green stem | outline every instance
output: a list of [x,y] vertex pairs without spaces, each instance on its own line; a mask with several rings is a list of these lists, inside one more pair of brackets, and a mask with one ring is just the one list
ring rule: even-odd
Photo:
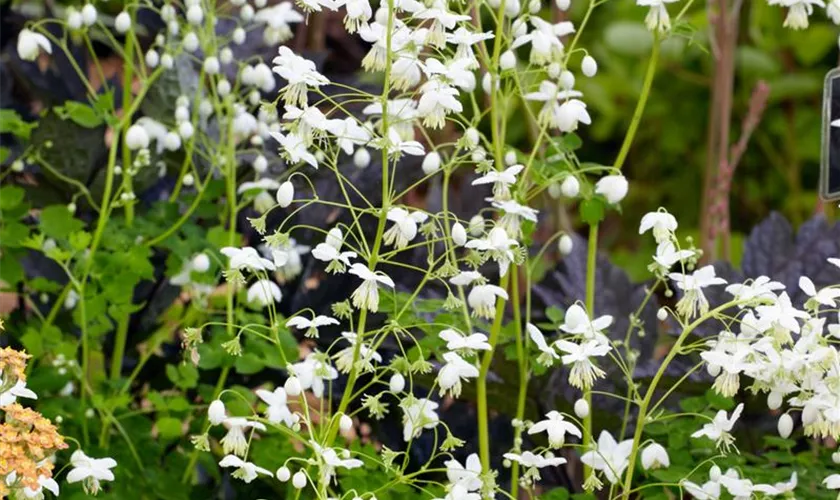
[[[134,37],[126,36],[125,53],[125,59],[123,79],[122,108],[126,112],[131,106],[131,90],[133,75],[133,67]],[[130,174],[131,170],[131,152],[128,147],[123,146],[122,151],[123,190],[127,193],[133,193],[132,179]],[[132,227],[134,218],[134,203],[132,199],[125,202],[125,219],[127,227]],[[125,127],[123,133],[116,137],[121,137],[124,145],[128,127]],[[132,16],[131,24],[134,25],[134,16]],[[130,121],[130,115],[125,117]]]
[[[522,422],[524,415],[528,383],[528,370],[527,359],[524,348],[521,312],[519,297],[519,266],[514,266],[511,270],[511,300],[512,304],[515,330],[515,339],[519,378],[519,387],[515,419]],[[511,469],[511,498],[518,499],[519,477],[519,462],[513,462]],[[522,427],[517,425],[514,430],[514,441],[515,453],[519,452],[519,443],[521,439]]]
[[121,317],[118,322],[113,352],[112,351],[111,368],[111,379],[115,380],[120,377],[122,369],[122,361],[124,356],[127,339],[128,328],[130,321],[130,315],[126,314]]
[[[587,244],[587,263],[585,299],[585,303],[586,309],[591,319],[595,319],[595,303],[594,305],[597,261],[598,233],[599,225],[596,223],[590,226],[589,236]],[[584,419],[583,438],[584,447],[588,447],[592,440],[592,428],[593,412],[591,411],[592,405],[592,394],[590,389],[584,392],[584,398],[590,410]],[[591,467],[584,465],[584,476],[587,480],[592,472]]]
[[659,56],[659,40],[657,34],[655,37],[639,100],[632,117],[630,126],[625,137],[618,155],[614,164],[615,170],[620,170],[625,162],[639,125],[649,96],[657,65]]

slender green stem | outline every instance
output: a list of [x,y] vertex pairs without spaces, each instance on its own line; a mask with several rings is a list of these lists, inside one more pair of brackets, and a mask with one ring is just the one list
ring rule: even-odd
[[645,109],[647,100],[649,96],[659,57],[659,40],[656,34],[647,68],[640,97],[631,120],[630,126],[625,137],[618,155],[614,164],[615,169],[620,170],[625,162]]
[[[521,422],[524,416],[528,382],[528,360],[525,352],[520,303],[519,298],[519,269],[517,265],[511,268],[511,300],[513,311],[515,334],[515,341],[519,378],[519,384],[517,406],[515,418]],[[513,462],[511,469],[511,498],[518,498],[519,479],[519,462]],[[521,439],[522,427],[518,426],[514,428],[514,447],[518,449],[514,452],[519,453],[518,444]]]
[[[594,302],[596,277],[597,259],[598,235],[599,226],[597,223],[590,226],[589,236],[587,244],[587,264],[585,298],[585,303],[586,309],[591,319],[595,319],[595,306]],[[592,427],[593,412],[591,410],[584,419],[583,434],[583,442],[584,446],[588,446],[592,441],[593,432]],[[590,389],[584,392],[584,398],[590,408],[592,408],[592,394]],[[584,465],[584,476],[587,480],[592,472],[591,467]]]

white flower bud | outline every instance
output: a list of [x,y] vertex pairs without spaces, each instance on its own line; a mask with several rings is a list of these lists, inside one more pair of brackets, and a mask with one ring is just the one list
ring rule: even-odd
[[554,62],[549,64],[547,68],[547,72],[549,77],[553,79],[558,79],[562,71],[562,68],[559,63]]
[[836,452],[835,452],[831,455],[832,461],[836,464],[840,464],[840,451]]
[[194,127],[190,122],[186,121],[179,124],[179,135],[185,140],[191,138],[194,132]]
[[246,33],[244,29],[239,27],[233,31],[232,36],[232,40],[235,44],[240,45],[244,43],[246,39]]
[[173,57],[169,54],[164,53],[161,57],[160,62],[161,66],[165,69],[171,69],[174,65],[174,61]]
[[159,63],[160,59],[159,55],[154,49],[150,49],[145,55],[145,60],[146,66],[153,69],[157,67]]
[[530,0],[529,5],[529,12],[532,14],[538,14],[541,8],[541,1],[539,0]]
[[559,199],[562,194],[561,188],[560,184],[556,183],[552,183],[548,186],[547,191],[549,195],[553,199]]
[[458,222],[455,222],[452,227],[451,236],[454,243],[459,247],[464,246],[467,240],[467,235],[466,230],[462,224]]
[[225,47],[221,49],[219,55],[219,59],[222,64],[229,64],[233,59],[233,52],[229,47]]
[[91,26],[96,23],[97,17],[97,11],[95,7],[91,4],[87,4],[81,9],[81,14],[83,23],[87,26]]
[[131,150],[144,149],[148,147],[150,139],[146,130],[141,125],[132,125],[128,130],[125,137],[126,146]]
[[339,420],[339,429],[345,433],[349,431],[353,428],[353,422],[352,418],[345,414],[342,414]]
[[575,79],[574,74],[567,70],[563,70],[560,74],[559,79],[560,86],[564,89],[569,90],[573,89],[575,83]]
[[240,16],[243,21],[248,22],[252,20],[254,16],[254,9],[251,5],[247,4],[241,8],[240,12]]
[[291,203],[294,197],[294,187],[290,181],[286,181],[281,184],[276,193],[276,198],[278,205],[282,208],[288,207]]
[[594,193],[603,195],[609,203],[616,204],[623,200],[628,191],[628,183],[625,177],[621,175],[609,175],[600,179],[596,184]]
[[555,4],[559,10],[564,11],[568,10],[570,6],[570,1],[572,0],[555,0]]
[[286,482],[290,479],[291,475],[291,473],[287,466],[283,466],[279,468],[278,468],[276,472],[276,476],[278,480],[282,482]]
[[302,391],[300,382],[296,376],[291,376],[284,382],[284,388],[288,396],[297,397]]
[[504,52],[501,56],[499,61],[499,65],[502,70],[508,70],[513,69],[516,65],[516,55],[511,51],[509,50]]
[[182,180],[183,185],[188,187],[193,185],[194,183],[194,176],[190,173],[186,173],[188,174],[185,174]]
[[718,482],[722,476],[722,472],[719,466],[715,465],[714,465],[710,468],[709,475],[709,479],[714,482]]
[[72,30],[76,30],[80,29],[83,23],[82,15],[76,9],[72,7],[68,9],[67,16],[67,21],[68,27]]
[[559,239],[558,244],[558,249],[563,256],[568,255],[572,252],[574,243],[571,237],[567,234],[563,234]]
[[581,70],[584,75],[588,77],[593,77],[597,72],[598,68],[596,60],[588,55],[583,58],[581,66]]
[[164,146],[167,150],[172,151],[178,150],[181,146],[181,138],[177,133],[170,131],[165,135],[163,140]]
[[126,33],[131,27],[131,16],[127,12],[123,11],[116,16],[115,21],[115,28],[118,33]]
[[258,155],[254,160],[252,164],[252,168],[258,173],[262,173],[266,171],[268,166],[267,159],[262,155]]
[[301,489],[305,487],[307,483],[307,478],[303,471],[299,471],[292,477],[292,482],[293,486],[297,489]]
[[485,150],[481,147],[477,147],[471,154],[471,159],[474,163],[478,163],[486,159],[486,154]]
[[210,56],[205,59],[203,64],[203,68],[205,72],[212,75],[218,73],[220,69],[220,64],[218,59],[214,56]]
[[568,175],[564,180],[561,185],[561,192],[565,197],[572,198],[576,197],[579,193],[580,189],[580,184],[577,178],[573,175]]
[[778,421],[777,428],[778,432],[781,437],[786,439],[791,435],[793,428],[794,423],[792,418],[789,414],[785,413],[780,416]]
[[389,388],[391,392],[397,393],[402,392],[405,387],[406,382],[404,377],[399,373],[395,373],[390,379],[389,384]]
[[190,119],[190,114],[188,109],[186,106],[178,105],[176,108],[174,115],[176,122],[181,122],[186,121]]
[[767,405],[770,410],[775,410],[781,407],[783,400],[783,395],[776,391],[771,391],[767,398]]
[[72,214],[76,214],[75,213],[77,209],[77,205],[75,203],[71,202],[67,205],[67,207],[68,211]]
[[666,308],[663,307],[658,309],[657,314],[657,319],[660,321],[665,321],[668,317],[668,312]]
[[576,401],[574,405],[574,412],[577,417],[582,419],[588,416],[590,411],[590,407],[588,403],[585,399],[581,398]]
[[484,218],[480,215],[475,215],[470,219],[468,227],[469,232],[472,236],[477,237],[482,235],[484,230]]
[[202,22],[204,17],[204,13],[200,5],[193,5],[188,8],[186,13],[186,17],[189,23],[195,25],[200,25]]
[[432,151],[426,155],[422,163],[422,170],[425,174],[429,175],[437,171],[440,167],[441,163],[441,159],[440,155],[436,151]]
[[189,32],[184,36],[183,41],[183,45],[185,50],[189,52],[194,52],[198,49],[199,45],[199,40],[197,36],[194,32]]
[[220,400],[216,399],[209,405],[208,412],[208,419],[212,425],[218,425],[222,423],[226,418],[226,411],[224,403]]
[[180,31],[180,24],[176,21],[171,21],[167,23],[167,29],[170,35],[175,36],[177,36]]
[[480,142],[480,138],[479,133],[476,129],[471,127],[466,130],[464,134],[465,144],[470,148],[474,148],[478,146]]
[[193,270],[194,270],[200,273],[203,273],[209,270],[210,266],[210,260],[208,256],[204,253],[199,253],[194,256],[191,263]]
[[506,166],[511,166],[517,163],[517,157],[515,151],[509,151],[505,154],[504,159],[504,161]]
[[210,116],[214,111],[213,106],[211,100],[205,99],[200,103],[199,108],[199,114],[202,118],[206,118]]
[[230,82],[227,79],[223,78],[218,81],[217,86],[217,92],[221,97],[225,97],[230,94],[231,90],[232,90]]
[[361,169],[366,168],[370,164],[371,160],[371,156],[369,152],[366,148],[358,148],[355,152],[353,156],[353,162],[356,167]]

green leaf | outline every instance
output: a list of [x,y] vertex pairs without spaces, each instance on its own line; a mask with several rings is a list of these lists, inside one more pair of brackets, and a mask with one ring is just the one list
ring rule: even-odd
[[46,236],[58,239],[62,239],[66,238],[75,231],[81,230],[84,226],[82,222],[74,218],[72,214],[65,205],[53,205],[45,208],[41,213],[40,220],[40,227],[42,231]]
[[700,413],[706,408],[707,402],[704,397],[697,396],[695,397],[685,398],[681,400],[679,404],[682,410],[686,412],[695,413]]
[[7,185],[0,188],[0,210],[8,210],[17,206],[23,201],[25,194],[24,188],[12,185]]
[[0,133],[10,133],[21,139],[26,140],[30,138],[31,131],[39,125],[36,121],[31,123],[23,121],[19,114],[15,111],[10,109],[0,109]]
[[32,328],[29,328],[20,340],[24,347],[27,353],[35,357],[40,357],[44,352],[43,340],[39,332]]
[[77,251],[81,251],[87,248],[90,243],[92,238],[89,232],[83,231],[76,231],[70,235],[69,242],[72,248]]
[[581,219],[589,225],[592,226],[597,224],[604,219],[605,209],[603,201],[597,198],[593,198],[582,201],[579,208]]
[[718,394],[712,389],[708,389],[705,394],[705,398],[714,409],[719,410],[724,410],[729,411],[736,407],[734,400],[730,398],[725,397]]
[[262,360],[253,352],[244,352],[241,356],[237,357],[234,365],[237,373],[245,375],[251,375],[260,372],[265,366]]
[[11,221],[4,224],[0,229],[0,241],[5,248],[15,248],[23,246],[29,235],[29,228],[25,225],[15,221]]
[[157,420],[156,425],[160,438],[167,440],[173,440],[179,438],[182,433],[182,421],[173,417],[164,417]]
[[[16,254],[18,252],[10,252],[6,248],[0,258],[0,280],[10,287],[14,287],[23,280],[24,274],[21,262],[21,256]],[[0,238],[2,238],[2,233],[0,233]],[[5,240],[3,242],[5,245]]]
[[785,33],[791,41],[791,47],[797,60],[805,66],[812,66],[824,58],[837,45],[837,35],[835,29],[831,25],[814,23],[806,30],[786,30]]
[[197,386],[198,378],[198,371],[192,364],[181,364],[179,365],[166,365],[166,374],[170,381],[180,388],[185,389],[190,389]]
[[84,103],[75,101],[66,101],[63,106],[58,106],[54,108],[55,112],[63,119],[69,119],[81,126],[87,128],[95,128],[103,124],[103,120],[98,113],[96,109]]

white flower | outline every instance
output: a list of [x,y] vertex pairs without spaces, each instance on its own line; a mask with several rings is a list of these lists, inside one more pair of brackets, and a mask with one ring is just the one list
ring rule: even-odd
[[488,252],[490,256],[499,266],[499,271],[500,277],[504,277],[511,263],[515,257],[512,247],[517,247],[518,243],[515,239],[510,238],[506,230],[500,226],[495,226],[489,233],[485,239],[475,239],[466,243],[466,248]]
[[588,340],[596,340],[601,343],[608,343],[607,337],[603,334],[603,330],[609,327],[613,322],[613,317],[609,315],[604,315],[590,321],[589,317],[585,309],[578,304],[574,304],[567,309],[565,314],[564,323],[559,327],[563,331],[575,335],[581,335]]
[[463,271],[458,274],[450,279],[450,283],[457,286],[466,286],[477,282],[482,285],[486,281],[484,277],[480,272],[476,271]]
[[37,399],[36,393],[26,387],[26,382],[22,380],[18,380],[12,387],[0,394],[0,408],[15,403],[18,397],[33,399]]
[[840,24],[840,0],[828,0],[828,4],[826,7],[826,12],[827,16],[831,19],[834,24]]
[[743,402],[734,409],[731,417],[728,417],[725,410],[719,410],[711,423],[705,424],[702,428],[691,435],[692,438],[706,437],[716,442],[716,446],[721,447],[726,450],[730,447],[734,440],[730,432],[743,411]]
[[138,123],[131,126],[126,132],[125,139],[126,147],[132,150],[143,149],[148,148],[150,140],[149,134],[143,126]]
[[[24,497],[28,499],[44,499],[43,490],[46,489],[56,496],[59,496],[60,491],[58,483],[51,477],[47,477],[43,475],[39,475],[37,480],[39,486],[35,489],[28,487],[23,488]],[[9,479],[15,473],[14,471],[7,476],[7,483]]]
[[467,491],[475,491],[481,488],[483,483],[480,477],[482,470],[481,463],[479,457],[476,453],[472,453],[467,458],[463,466],[456,458],[445,462],[447,478],[450,484],[463,487]]
[[840,474],[832,474],[824,479],[822,483],[826,488],[831,489],[840,489]]
[[[341,334],[351,345],[335,354],[336,366],[341,373],[349,373],[353,367],[354,357],[357,342],[358,341],[357,333],[344,331]],[[382,356],[363,342],[359,347],[359,357],[357,361],[362,371],[368,372],[375,370],[372,361],[381,362]]]
[[383,237],[384,242],[388,245],[394,244],[395,248],[399,249],[403,248],[416,237],[418,229],[418,224],[423,222],[429,217],[426,213],[419,211],[411,212],[399,207],[395,207],[388,210],[387,215],[387,220],[394,222],[394,225],[386,231]]
[[300,330],[305,330],[304,335],[309,338],[318,338],[319,334],[317,329],[323,326],[338,325],[339,321],[334,318],[322,315],[318,315],[311,320],[303,316],[296,316],[290,319],[286,322],[286,326],[290,328],[296,328]]
[[425,398],[417,398],[410,396],[400,401],[400,406],[403,411],[403,436],[406,443],[413,438],[419,436],[423,429],[431,429],[438,425],[439,417],[435,411],[438,407],[438,403]]
[[454,352],[448,352],[443,354],[443,358],[446,363],[440,370],[438,374],[437,379],[440,389],[440,396],[451,390],[452,397],[459,397],[461,392],[461,381],[478,377],[479,371],[476,366],[466,361]]
[[389,380],[389,390],[395,393],[401,392],[405,387],[405,379],[403,375],[399,373],[395,373]]
[[254,464],[243,460],[235,455],[226,455],[219,463],[219,467],[234,467],[238,469],[231,475],[234,477],[242,480],[248,484],[258,477],[258,474],[268,475],[269,476],[273,475],[270,471]]
[[664,32],[670,30],[670,18],[667,10],[664,4],[676,2],[678,0],[637,0],[637,5],[642,6],[649,6],[650,8],[645,20],[647,28],[652,31]]
[[648,269],[656,275],[662,276],[670,270],[676,263],[685,261],[695,255],[694,250],[677,250],[672,240],[667,240],[658,244],[655,255],[653,257],[653,263],[648,266]]
[[516,182],[516,176],[525,168],[524,165],[514,165],[507,168],[503,171],[491,171],[472,181],[472,185],[476,185],[493,184],[493,190],[494,198],[499,201],[510,199],[510,186]]
[[289,82],[281,93],[286,103],[292,105],[303,106],[307,104],[307,94],[310,87],[316,88],[328,84],[329,80],[317,71],[315,63],[296,54],[286,46],[280,46],[278,51],[279,55],[273,59],[273,71]]
[[325,242],[317,245],[312,251],[312,256],[317,259],[328,263],[327,272],[336,272],[341,273],[345,271],[346,266],[350,266],[350,259],[354,258],[358,255],[352,251],[342,252],[340,251],[343,244],[343,235],[341,229],[337,227],[330,230],[327,234]]
[[661,243],[670,239],[677,228],[678,224],[673,215],[663,211],[657,211],[648,213],[642,217],[639,229],[640,235],[652,229],[654,237],[657,243]]
[[417,114],[424,118],[423,125],[433,129],[438,129],[443,128],[447,115],[454,113],[461,113],[463,110],[463,106],[458,98],[459,94],[458,90],[443,83],[437,80],[430,80],[421,87],[421,96],[418,102],[417,109]]
[[208,408],[208,421],[213,425],[219,425],[227,418],[225,406],[222,401],[217,399],[212,402],[211,403]]
[[782,292],[777,298],[772,305],[766,305],[756,306],[755,310],[759,317],[761,322],[765,324],[769,324],[776,328],[786,331],[790,331],[796,333],[800,333],[800,325],[796,318],[808,318],[809,316],[807,312],[799,310],[793,306],[787,292]]
[[472,49],[472,45],[494,37],[493,33],[474,33],[463,27],[458,27],[455,31],[446,35],[446,42],[457,45],[456,50],[455,58],[459,60],[465,60],[469,61],[468,69],[478,69],[479,65]]
[[305,20],[303,15],[293,9],[291,2],[285,1],[269,7],[264,8],[256,12],[253,20],[257,23],[261,23],[266,25],[266,29],[271,31],[274,39],[278,43],[282,43],[292,38],[293,34],[289,25],[293,23],[299,23]]
[[267,279],[261,279],[251,285],[247,292],[247,301],[251,304],[263,308],[274,302],[280,302],[282,299],[282,293],[278,285],[272,281]]
[[126,33],[131,27],[131,17],[129,13],[125,11],[121,11],[116,17],[114,22],[115,28],[118,33]]
[[429,30],[426,38],[426,42],[436,47],[441,48],[446,44],[446,30],[453,30],[458,22],[469,20],[471,16],[452,13],[448,11],[447,2],[443,0],[435,0],[432,7],[424,9],[414,14],[414,17],[418,19],[428,19],[432,20],[432,24]]
[[788,27],[795,30],[804,29],[809,26],[809,17],[813,12],[813,6],[816,5],[821,7],[825,7],[824,0],[769,0],[768,5],[780,5],[788,8],[788,13],[783,25],[784,27]]
[[228,417],[222,422],[228,429],[228,431],[221,441],[224,453],[228,454],[232,453],[239,456],[244,456],[248,448],[248,442],[244,433],[246,429],[255,429],[265,431],[266,429],[264,425],[258,422],[253,422],[241,417]]
[[593,77],[597,73],[598,67],[597,63],[595,59],[589,55],[586,55],[583,59],[581,65],[581,70],[584,75],[588,77]]
[[275,267],[273,262],[260,256],[256,249],[252,247],[234,248],[236,247],[223,247],[220,252],[229,258],[229,265],[230,269],[240,270],[245,269],[254,272],[266,270],[274,271]]
[[551,80],[544,80],[540,83],[538,92],[532,92],[525,95],[525,99],[545,102],[539,113],[538,118],[541,122],[559,130],[563,132],[572,132],[578,128],[579,123],[591,124],[591,118],[586,109],[586,104],[577,98],[582,97],[582,93],[572,89],[562,90]]
[[371,158],[370,152],[365,148],[360,148],[356,150],[353,156],[353,161],[354,165],[358,168],[366,168],[370,164]]
[[476,333],[466,336],[453,329],[444,329],[439,334],[439,338],[447,342],[446,348],[453,351],[458,350],[476,351],[477,350],[491,350],[491,347],[487,341],[488,339],[486,335],[482,333]]
[[504,201],[493,201],[492,206],[503,211],[504,215],[499,219],[499,225],[505,229],[508,235],[518,238],[522,237],[521,224],[521,219],[537,223],[538,210],[522,205],[515,201],[511,200]]
[[260,389],[255,391],[256,395],[268,405],[265,412],[267,420],[272,423],[278,423],[283,422],[285,425],[290,427],[298,421],[298,416],[292,413],[287,405],[287,393],[283,387],[277,387],[273,392],[268,390]]
[[492,320],[495,316],[496,299],[498,297],[504,300],[508,300],[508,295],[506,291],[500,287],[495,285],[477,285],[472,288],[468,296],[467,301],[469,305],[473,310],[472,314],[476,316]]
[[625,177],[621,175],[609,175],[601,178],[596,184],[594,193],[603,195],[610,204],[615,204],[620,202],[627,195],[628,189],[628,183]]
[[398,158],[403,154],[407,154],[413,156],[423,156],[425,152],[423,145],[417,141],[411,140],[404,140],[402,135],[398,132],[397,128],[392,126],[388,128],[387,140],[384,144],[384,148],[389,154]]
[[66,476],[67,482],[72,484],[80,481],[84,481],[83,486],[86,492],[91,495],[96,495],[100,489],[100,481],[114,481],[114,475],[111,469],[117,466],[117,462],[111,458],[96,459],[89,457],[81,450],[76,450],[70,457],[72,469]]
[[534,424],[528,431],[529,435],[546,432],[548,437],[549,446],[553,448],[561,448],[565,443],[565,434],[570,434],[579,438],[582,437],[581,431],[573,424],[565,420],[563,415],[556,411],[551,411],[546,414],[547,418]]
[[688,319],[698,314],[702,315],[707,313],[709,309],[709,304],[702,290],[704,287],[716,285],[727,284],[723,278],[716,277],[714,267],[710,265],[698,269],[689,275],[678,273],[672,273],[668,275],[675,283],[677,287],[684,291],[684,296],[677,302],[677,312]]
[[[339,467],[350,469],[358,468],[365,464],[360,460],[349,458],[341,458],[336,450],[332,448],[323,448],[318,444],[313,441],[310,441],[313,447],[315,453],[319,458],[322,463],[321,470],[321,477],[324,483],[329,483],[335,474],[335,469]],[[350,456],[348,450],[343,450],[342,455]]]
[[780,482],[773,485],[765,484],[758,484],[753,486],[752,490],[764,493],[769,496],[785,495],[794,491],[798,483],[797,473],[793,472],[789,480],[785,482]]
[[395,287],[393,280],[381,271],[375,272],[369,269],[366,265],[359,263],[354,263],[348,272],[362,279],[362,284],[352,293],[351,297],[353,305],[359,309],[366,309],[374,313],[378,311],[379,299],[378,284],[380,283],[391,288]]
[[551,366],[555,360],[561,358],[554,349],[554,348],[548,345],[543,335],[537,327],[530,323],[526,323],[526,329],[530,338],[541,352],[541,353],[537,361],[546,366]]
[[527,468],[542,468],[550,466],[557,466],[567,463],[566,459],[558,457],[549,458],[535,454],[529,451],[525,451],[521,454],[509,453],[504,454],[503,457],[507,459],[518,463]]
[[432,500],[481,500],[481,495],[478,493],[472,493],[467,490],[463,485],[459,484],[455,484],[449,491],[444,498],[436,498]]
[[336,143],[346,154],[350,155],[354,154],[355,147],[367,144],[371,139],[371,133],[369,129],[360,125],[355,118],[348,117],[342,120],[338,119],[330,120],[327,124],[327,130],[335,136]]
[[435,151],[432,151],[425,156],[421,165],[421,168],[425,175],[430,175],[439,170],[441,163],[441,158],[439,153]]
[[666,449],[660,444],[653,442],[642,450],[641,459],[642,466],[646,470],[661,468],[666,468],[670,466],[670,460]]
[[777,428],[778,432],[781,437],[786,439],[791,435],[793,428],[794,423],[792,417],[787,413],[783,413],[780,417],[777,424]]
[[810,303],[812,307],[816,304],[834,308],[836,305],[836,299],[840,297],[840,288],[831,288],[829,287],[823,288],[817,291],[813,282],[806,276],[801,276],[799,280],[799,287],[804,293],[810,297],[806,306]]
[[[338,378],[338,372],[326,360],[325,355],[317,352],[311,352],[303,361],[290,365],[289,370],[294,376],[302,390],[311,389],[313,394],[319,398],[323,397],[325,386],[324,380],[330,381]],[[289,386],[283,385],[289,395],[294,395]]]
[[590,409],[589,404],[585,398],[580,398],[575,402],[574,407],[574,411],[576,416],[581,419],[585,418],[589,415]]
[[[779,282],[771,281],[769,277],[765,276],[760,276],[751,282],[740,284],[731,284],[726,287],[726,292],[732,294],[734,298],[740,301],[748,301],[756,299],[767,299],[773,301],[777,299],[775,291],[785,289],[785,285]],[[743,305],[738,306],[743,308]]]
[[531,42],[530,61],[534,64],[539,65],[543,65],[557,59],[563,55],[564,47],[560,38],[575,32],[574,25],[570,22],[566,21],[555,24],[552,24],[534,15],[530,20],[534,28],[531,32],[517,37],[511,46],[514,49]]
[[578,179],[573,175],[568,175],[563,181],[561,185],[561,191],[563,195],[569,198],[574,198],[579,194],[580,190],[580,183]]
[[562,363],[566,365],[572,365],[569,377],[569,383],[573,386],[585,390],[591,388],[596,378],[605,377],[605,372],[593,364],[590,358],[605,356],[611,349],[610,344],[605,344],[597,340],[590,340],[581,344],[577,344],[564,340],[559,340],[554,343],[558,349],[568,354],[561,356]]
[[451,235],[453,243],[457,246],[464,246],[467,240],[467,235],[466,230],[463,225],[458,222],[453,224],[451,231]]
[[280,185],[277,189],[275,198],[278,204],[281,208],[285,208],[290,205],[294,198],[294,187],[292,183],[287,181]]
[[628,465],[628,460],[633,448],[633,439],[621,441],[619,444],[608,431],[602,431],[598,439],[597,445],[595,449],[587,452],[581,457],[581,461],[585,464],[603,473],[609,482],[615,484],[619,479]]

